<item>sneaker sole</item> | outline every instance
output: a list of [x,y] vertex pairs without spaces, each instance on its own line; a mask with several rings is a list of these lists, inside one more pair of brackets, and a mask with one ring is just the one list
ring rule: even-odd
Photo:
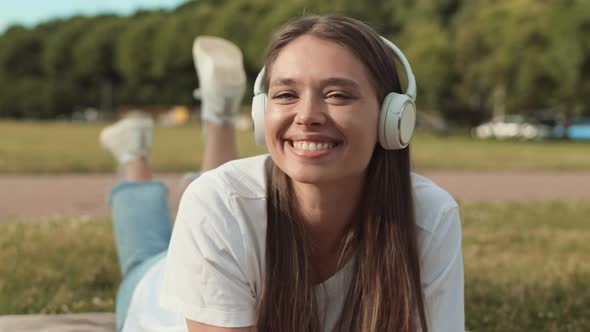
[[218,89],[222,89],[228,86],[242,86],[246,81],[246,77],[243,65],[243,55],[240,49],[233,43],[219,37],[207,36],[201,36],[196,38],[193,44],[193,58],[198,77],[201,82],[208,82],[205,84],[200,83],[202,91],[203,87],[212,86],[214,90]]

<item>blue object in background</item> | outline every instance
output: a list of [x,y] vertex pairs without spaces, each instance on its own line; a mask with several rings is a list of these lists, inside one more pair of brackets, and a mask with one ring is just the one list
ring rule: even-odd
[[570,126],[568,126],[567,131],[567,137],[572,140],[590,140],[590,117],[581,117],[577,118],[574,118],[571,122]]

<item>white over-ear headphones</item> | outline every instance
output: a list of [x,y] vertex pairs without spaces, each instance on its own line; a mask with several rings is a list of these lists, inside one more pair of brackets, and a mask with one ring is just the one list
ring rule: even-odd
[[[379,142],[383,148],[389,150],[402,149],[407,146],[412,136],[415,127],[416,115],[415,101],[416,97],[416,82],[409,63],[405,56],[397,46],[383,37],[381,37],[384,43],[391,49],[402,66],[408,81],[408,86],[405,94],[401,94],[394,92],[389,92],[384,99],[381,107],[379,119],[378,132]],[[265,74],[265,68],[262,68],[256,79],[254,86],[254,95],[252,103],[252,115],[255,132],[255,140],[258,145],[265,146],[264,123],[264,115],[267,103],[267,95],[263,90],[263,81]]]

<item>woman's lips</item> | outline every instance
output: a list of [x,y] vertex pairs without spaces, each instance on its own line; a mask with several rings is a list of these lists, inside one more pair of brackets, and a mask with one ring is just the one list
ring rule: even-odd
[[325,156],[331,153],[339,144],[331,141],[326,141],[320,140],[314,139],[316,140],[285,140],[285,144],[288,145],[289,150],[296,155],[303,158],[310,158],[308,159],[319,158]]

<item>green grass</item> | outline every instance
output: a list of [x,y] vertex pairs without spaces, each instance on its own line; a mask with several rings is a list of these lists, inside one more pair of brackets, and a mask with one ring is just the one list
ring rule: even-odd
[[[590,261],[587,257],[590,249],[589,203],[520,203],[516,204],[486,204],[468,205],[462,208],[463,246],[466,285],[465,290],[467,328],[474,331],[587,331],[590,326],[590,286]],[[67,219],[39,222],[13,222],[0,225],[0,314],[85,312],[92,311],[113,311],[114,299],[119,278],[111,226],[108,220]]]
[[442,137],[424,134],[418,134],[412,144],[413,165],[417,170],[462,170],[485,171],[537,171],[541,170],[550,171],[590,171],[590,142],[560,141],[518,141],[476,140],[464,135],[454,135],[447,137]]
[[65,220],[36,221],[31,223],[22,221],[0,225],[0,310],[0,314],[61,313],[76,312],[109,311],[114,310],[114,297],[120,277],[110,220],[93,220],[72,218]]
[[[477,141],[464,136],[437,137],[425,134],[417,134],[412,144],[413,164],[418,171],[447,169],[460,170],[515,170],[519,171],[540,170],[590,170],[590,143],[561,141],[533,142],[498,141]],[[0,132],[2,136],[0,143],[0,174],[30,173],[35,174],[110,172],[116,167],[109,153],[100,148],[97,137],[104,124],[43,123],[27,122],[0,122]],[[176,128],[156,128],[152,162],[155,171],[180,172],[199,169],[203,145],[199,126],[195,122],[189,125]],[[252,132],[238,132],[238,144],[241,157],[263,153],[267,150],[254,145]]]
[[463,250],[465,266],[467,327],[476,331],[588,331],[590,320],[588,313],[590,306],[590,261],[587,256],[590,251],[590,224],[587,219],[590,214],[590,204],[576,203],[521,203],[517,204],[494,205],[486,204],[466,206],[462,210],[463,232]]
[[[109,153],[101,148],[98,141],[98,135],[105,124],[44,123],[28,122],[0,122],[0,130],[3,138],[0,142],[0,173],[9,174],[25,173],[44,174],[69,173],[112,172],[116,166],[115,162]],[[156,171],[175,172],[184,172],[200,169],[203,142],[200,127],[194,123],[188,126],[172,128],[157,127],[154,134],[154,140],[152,166]],[[254,155],[266,151],[256,146],[249,132],[237,132],[238,149],[243,156]]]

